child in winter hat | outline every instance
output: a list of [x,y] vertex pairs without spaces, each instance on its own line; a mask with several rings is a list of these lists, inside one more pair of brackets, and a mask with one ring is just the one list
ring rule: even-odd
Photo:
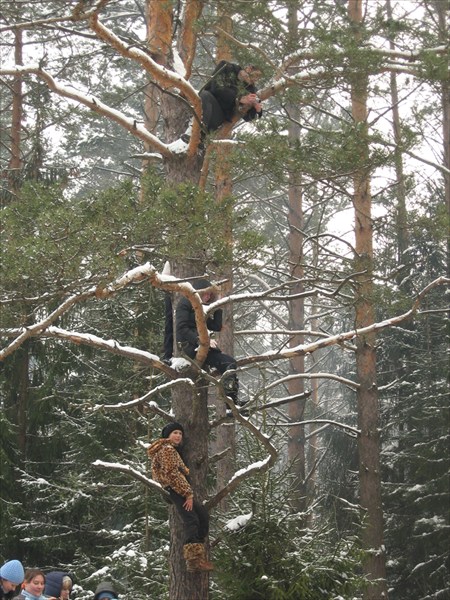
[[94,600],[113,599],[118,599],[118,595],[117,595],[111,582],[104,581],[99,583],[95,591]]
[[68,573],[61,571],[54,571],[47,573],[45,583],[44,596],[56,598],[62,600],[67,600],[70,596],[73,585],[73,577]]
[[3,565],[0,569],[0,586],[5,594],[13,590],[19,585],[23,582],[25,574],[24,569],[22,563],[18,560],[10,560]]

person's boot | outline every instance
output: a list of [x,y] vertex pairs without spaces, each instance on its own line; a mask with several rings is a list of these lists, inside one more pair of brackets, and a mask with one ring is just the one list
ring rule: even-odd
[[211,572],[214,568],[212,563],[206,559],[206,551],[203,543],[193,543],[191,544],[185,544],[183,547],[183,554],[186,561],[186,567],[188,572]]

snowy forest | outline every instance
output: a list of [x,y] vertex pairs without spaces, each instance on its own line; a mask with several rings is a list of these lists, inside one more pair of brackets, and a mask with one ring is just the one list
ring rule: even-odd
[[[0,562],[18,558],[27,567],[73,572],[77,600],[91,600],[98,581],[113,581],[121,600],[450,600],[449,551],[449,401],[450,159],[449,4],[444,0],[0,0],[1,179]],[[182,423],[192,482],[210,513],[209,555],[215,566],[213,573],[188,573],[183,560],[181,524],[165,490],[152,479],[147,449],[170,420]],[[261,71],[256,92],[264,110],[260,119],[246,120],[238,111],[215,130],[205,131],[200,94],[221,60]],[[196,359],[188,359],[174,340],[175,361],[163,361],[166,294],[176,303],[187,297],[195,311],[199,342]],[[204,365],[211,341],[205,318],[222,308],[224,327],[213,338],[224,352],[236,358],[240,405],[229,399],[222,375]],[[204,275],[220,289],[219,299],[204,307],[192,284]]]

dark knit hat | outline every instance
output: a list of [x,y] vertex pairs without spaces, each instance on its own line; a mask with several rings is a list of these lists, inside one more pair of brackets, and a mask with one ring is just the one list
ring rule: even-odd
[[12,560],[5,563],[0,569],[0,578],[9,581],[14,584],[17,585],[21,584],[24,580],[24,575],[25,575],[23,566],[21,562],[17,560]]
[[99,583],[95,591],[94,600],[100,600],[103,598],[113,598],[117,600],[118,596],[111,582],[107,582],[103,581],[103,582]]
[[184,435],[184,429],[182,425],[180,423],[176,422],[172,422],[165,425],[162,430],[161,437],[164,438],[168,438],[171,433],[176,430],[177,430],[181,431]]

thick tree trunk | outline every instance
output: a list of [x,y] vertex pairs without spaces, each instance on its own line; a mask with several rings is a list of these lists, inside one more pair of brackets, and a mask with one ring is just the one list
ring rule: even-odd
[[[206,482],[208,466],[208,437],[207,384],[203,381],[197,381],[195,374],[191,372],[192,378],[197,383],[193,392],[191,385],[176,389],[172,396],[172,407],[175,419],[183,424],[185,431],[184,457],[190,469],[191,480],[197,500],[202,501],[206,496]],[[183,527],[174,509],[170,507],[170,600],[207,600],[209,596],[209,577],[205,574],[187,572],[183,554]],[[147,0],[147,32],[149,49],[154,59],[161,64],[170,66],[172,61],[173,11],[173,3],[159,0]],[[155,128],[159,112],[161,112],[164,139],[170,142],[178,138],[185,130],[190,114],[182,102],[170,94],[153,92],[147,97],[146,108],[148,124]],[[198,184],[202,165],[202,159],[198,153],[191,157],[181,154],[165,161],[164,167],[167,185],[176,185],[186,182]],[[201,257],[194,257],[192,262],[181,259],[172,265],[174,275],[182,277],[204,274],[204,266],[201,262]],[[185,34],[182,50],[190,64],[193,58],[191,37],[193,24],[184,22]],[[190,4],[190,16],[198,15],[202,4],[194,0]],[[159,100],[159,107],[153,104]]]
[[[208,435],[209,431],[207,405],[207,384],[200,381],[194,394],[189,386],[173,394],[172,405],[176,420],[181,422],[185,429],[185,458],[190,470],[192,484],[197,500],[202,501],[206,498],[206,482],[208,466]],[[170,600],[207,600],[209,596],[209,578],[207,574],[195,573],[187,573],[183,556],[183,530],[180,520],[172,507],[170,511],[171,536],[170,555]]]
[[[357,336],[356,366],[359,388],[357,394],[358,423],[360,434],[358,439],[360,490],[360,503],[364,511],[363,548],[367,554],[364,563],[364,573],[372,584],[364,592],[364,600],[379,600],[388,597],[386,580],[385,551],[383,540],[383,520],[381,492],[378,392],[376,382],[376,365],[375,334]],[[352,79],[351,86],[352,113],[355,126],[355,133],[358,137],[359,156],[355,156],[354,191],[356,267],[357,277],[355,327],[358,329],[374,323],[373,290],[373,233],[372,226],[368,136],[367,131],[367,100],[368,78],[364,73],[356,73]],[[362,8],[362,0],[349,0],[349,16],[354,28],[356,39],[359,40],[363,25]]]

